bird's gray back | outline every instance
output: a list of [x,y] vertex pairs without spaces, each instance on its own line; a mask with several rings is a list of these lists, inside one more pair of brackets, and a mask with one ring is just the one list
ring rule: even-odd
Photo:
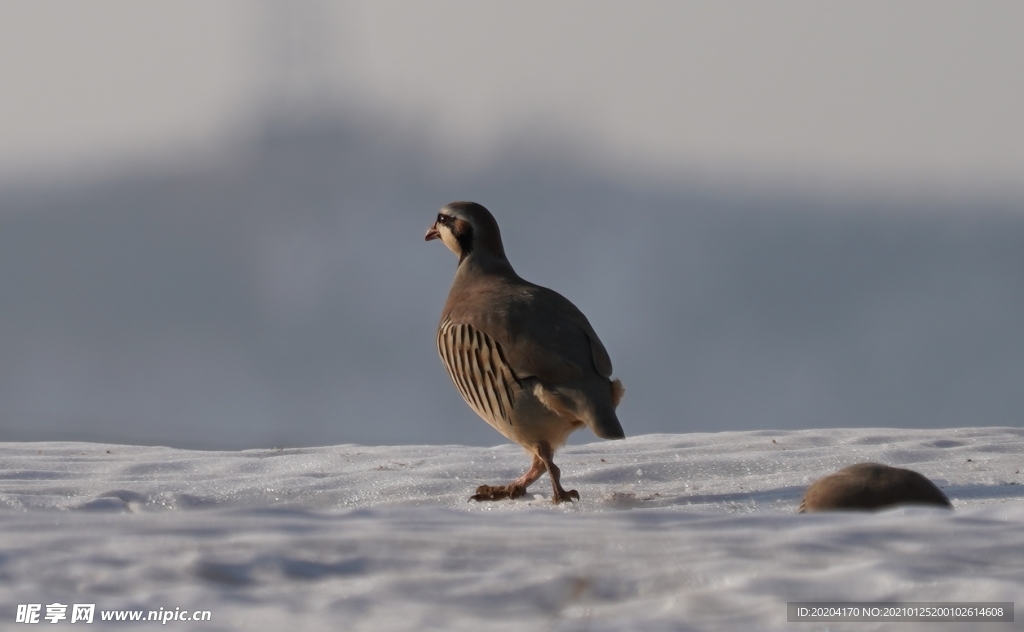
[[527,282],[519,278],[485,277],[478,279],[461,279],[457,276],[441,319],[467,325],[491,338],[498,345],[512,370],[520,377],[537,377],[547,382],[560,383],[579,379],[592,374],[607,376],[611,374],[611,363],[603,346],[585,317],[572,303],[554,291]]

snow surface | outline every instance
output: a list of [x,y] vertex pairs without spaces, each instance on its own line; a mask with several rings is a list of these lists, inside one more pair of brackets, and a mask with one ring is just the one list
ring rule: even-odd
[[[12,628],[17,603],[96,603],[98,608],[211,610],[212,622],[169,622],[171,628],[213,630],[843,630],[1022,629],[1015,624],[823,624],[786,622],[787,600],[1018,601],[1024,590],[1024,429],[965,428],[935,430],[856,429],[651,435],[565,448],[556,455],[566,487],[580,491],[581,502],[553,507],[546,476],[522,500],[491,503],[466,502],[480,483],[504,483],[522,473],[529,461],[518,447],[413,446],[371,447],[350,445],[298,449],[215,452],[83,443],[0,443],[0,628]],[[795,514],[804,487],[819,476],[864,460],[912,468],[931,478],[951,498],[956,511],[911,506],[873,513]],[[95,623],[89,629],[145,629],[156,624]]]

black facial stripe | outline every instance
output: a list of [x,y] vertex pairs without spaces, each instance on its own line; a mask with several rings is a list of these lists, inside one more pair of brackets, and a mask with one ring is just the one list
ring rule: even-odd
[[453,233],[462,252],[463,258],[471,253],[473,249],[474,241],[473,226],[467,222],[461,221],[456,224]]

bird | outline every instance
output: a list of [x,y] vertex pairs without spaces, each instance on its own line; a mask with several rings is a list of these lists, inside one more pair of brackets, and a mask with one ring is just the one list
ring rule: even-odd
[[625,392],[620,380],[611,378],[612,364],[607,351],[584,314],[576,306],[557,292],[521,279],[507,259],[497,221],[483,205],[462,200],[444,205],[425,235],[425,241],[439,240],[458,257],[458,264],[436,334],[437,349],[447,373],[469,407],[506,438],[522,446],[532,458],[529,470],[507,485],[480,485],[470,500],[483,501],[519,498],[546,472],[551,480],[554,504],[580,499],[578,491],[564,489],[553,455],[573,431],[587,426],[601,439],[625,439],[625,435],[615,411]]

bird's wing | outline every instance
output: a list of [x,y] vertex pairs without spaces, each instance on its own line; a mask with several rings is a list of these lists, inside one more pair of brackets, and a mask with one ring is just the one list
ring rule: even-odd
[[[609,377],[612,372],[611,362],[607,352],[587,319],[571,302],[552,290],[523,282],[521,286],[512,289],[500,288],[490,296],[488,291],[465,297],[464,303],[457,299],[449,303],[447,315],[452,321],[467,324],[491,338],[498,344],[507,363],[519,379],[534,376],[545,382],[556,384],[583,378],[585,364],[589,362],[600,376]],[[482,300],[490,307],[485,310],[472,309],[472,304]]]
[[564,311],[567,317],[581,329],[587,337],[590,345],[591,358],[595,368],[600,376],[608,378],[612,375],[613,370],[610,356],[591,325],[585,315],[568,300],[554,292],[549,290],[553,294],[559,298],[567,307]]

